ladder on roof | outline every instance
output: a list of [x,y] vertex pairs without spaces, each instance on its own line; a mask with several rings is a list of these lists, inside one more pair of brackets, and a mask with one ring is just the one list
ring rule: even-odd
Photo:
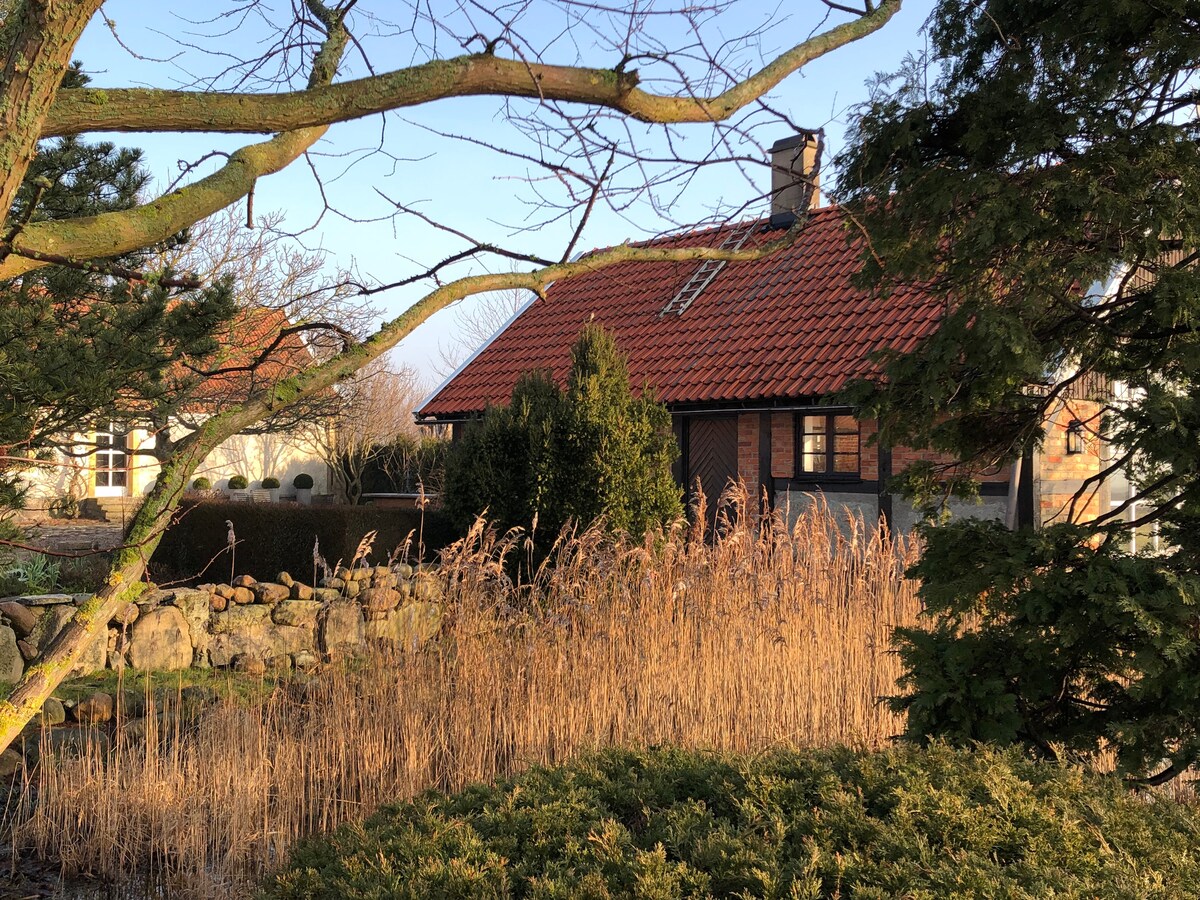
[[[710,259],[704,261],[660,312],[659,317],[670,315],[682,315],[687,309],[706,289],[730,261],[721,259]],[[761,220],[754,220],[732,228],[717,249],[735,251],[741,249],[760,224]]]

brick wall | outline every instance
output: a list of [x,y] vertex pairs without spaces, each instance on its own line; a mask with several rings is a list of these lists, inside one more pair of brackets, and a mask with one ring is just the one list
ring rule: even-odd
[[742,413],[738,417],[738,475],[745,484],[748,494],[748,512],[752,515],[757,515],[759,506],[760,480],[759,466],[760,412]]
[[[1072,504],[1073,498],[1084,480],[1100,471],[1102,443],[1092,434],[1099,422],[1100,405],[1094,401],[1070,400],[1060,403],[1051,410],[1042,449],[1035,455],[1034,474],[1037,524],[1042,525],[1071,520],[1084,521],[1096,517],[1107,505],[1108,495],[1103,486],[1098,487]],[[1067,432],[1071,422],[1077,420],[1083,423],[1084,453],[1072,454],[1067,452]]]
[[[1096,402],[1072,400],[1061,404],[1051,415],[1042,451],[1034,455],[1033,468],[1036,525],[1065,520],[1070,511],[1072,497],[1083,480],[1100,470],[1101,444],[1087,432],[1098,420],[1099,406]],[[773,412],[770,418],[771,476],[782,479],[795,478],[795,412]],[[748,486],[758,484],[759,417],[757,413],[739,415],[738,442],[739,471]],[[879,478],[879,447],[869,442],[877,432],[877,422],[869,420],[860,423],[861,478],[871,482]],[[914,462],[925,461],[941,464],[952,462],[952,457],[934,451],[897,447],[892,449],[892,474],[898,474]],[[1108,504],[1107,492],[1101,488],[1075,504],[1074,519],[1081,520],[1097,516]],[[1084,454],[1066,453],[1066,433],[1069,423],[1076,419],[1082,421],[1087,439]],[[1005,484],[1011,479],[1012,465],[1004,465],[975,476],[984,483]]]
[[[892,466],[893,474],[898,474],[911,464],[920,461],[927,461],[936,464],[945,464],[953,461],[953,457],[946,454],[930,450],[918,450],[902,447],[895,447],[892,453],[893,462]],[[975,476],[980,482],[1004,483],[1009,481],[1012,471],[1012,465],[1004,465]]]
[[[776,412],[771,416],[771,475],[777,478],[794,478],[796,474],[795,469],[796,414],[791,412]],[[860,473],[863,480],[876,480],[879,476],[879,447],[868,442],[877,432],[877,424],[874,420],[860,421]]]
[[860,469],[861,477],[865,480],[877,480],[879,476],[879,446],[871,441],[878,431],[877,421],[873,420],[860,421]]

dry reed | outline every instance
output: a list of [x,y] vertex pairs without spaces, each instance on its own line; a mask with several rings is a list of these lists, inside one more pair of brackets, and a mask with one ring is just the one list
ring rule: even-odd
[[147,870],[168,877],[179,896],[234,896],[279,861],[296,838],[362,817],[386,802],[408,798],[427,788],[453,789],[606,745],[674,745],[754,751],[769,747],[883,743],[903,727],[876,699],[893,691],[900,664],[887,650],[891,627],[915,620],[914,588],[901,577],[913,549],[855,521],[839,523],[818,506],[799,514],[789,528],[781,515],[753,524],[738,497],[716,540],[709,543],[677,532],[640,545],[610,545],[593,530],[561,540],[550,563],[514,582],[506,574],[505,555],[525,553],[520,535],[495,540],[477,526],[470,539],[447,553],[440,571],[447,587],[447,616],[440,640],[425,649],[279,686],[256,704],[222,701],[194,720],[176,714],[172,701],[143,737],[118,730],[115,744],[34,768],[6,813],[13,846],[61,861],[64,870],[121,882]]

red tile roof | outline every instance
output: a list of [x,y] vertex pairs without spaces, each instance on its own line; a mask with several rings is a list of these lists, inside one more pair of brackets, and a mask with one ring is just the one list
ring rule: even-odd
[[[313,355],[298,333],[282,333],[293,325],[283,310],[271,307],[247,307],[238,311],[232,320],[215,335],[220,347],[214,358],[205,361],[205,370],[211,372],[198,383],[185,388],[189,396],[185,406],[194,411],[215,412],[229,405],[244,402],[253,394],[309,367],[314,363]],[[194,381],[196,375],[181,368],[175,376],[184,381]]]
[[[682,315],[658,315],[697,269],[700,262],[636,262],[620,264],[554,284],[418,410],[420,415],[451,419],[507,401],[520,373],[544,368],[562,383],[569,366],[569,348],[592,316],[610,332],[628,357],[632,383],[651,385],[658,399],[672,406],[696,404],[764,405],[815,398],[835,392],[850,379],[875,372],[866,355],[879,348],[910,349],[934,328],[943,308],[940,300],[918,288],[900,288],[883,300],[851,284],[862,245],[849,238],[841,210],[831,207],[812,211],[808,223],[793,246],[757,261],[728,264]],[[718,246],[728,233],[728,227],[650,241],[655,246]],[[759,231],[747,246],[767,241],[776,235]]]

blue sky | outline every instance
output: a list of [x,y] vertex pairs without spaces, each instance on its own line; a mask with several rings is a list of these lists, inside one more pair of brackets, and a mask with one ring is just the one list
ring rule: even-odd
[[[322,184],[303,160],[258,184],[255,211],[285,210],[287,229],[301,233],[305,245],[327,251],[331,267],[353,268],[364,280],[389,284],[464,247],[461,240],[432,229],[413,216],[392,217],[394,199],[474,236],[555,259],[575,228],[573,218],[550,222],[538,195],[561,196],[561,185],[527,164],[436,133],[464,135],[526,154],[547,154],[534,131],[506,117],[501,99],[459,98],[332,127],[313,160]],[[91,23],[76,51],[97,86],[192,87],[198,78],[216,78],[221,87],[235,83],[237,71],[218,75],[237,61],[270,50],[274,25],[291,17],[287,0],[261,7],[265,14],[202,23],[187,17],[210,17],[226,4],[147,3],[143,0],[108,0],[102,13],[113,23],[119,42],[101,16]],[[905,6],[883,30],[814,62],[775,90],[769,104],[800,127],[825,127],[830,149],[839,150],[847,111],[867,96],[866,84],[876,73],[896,70],[904,56],[925,46],[919,30],[930,11],[932,0],[905,0]],[[744,205],[769,187],[766,169],[706,168],[683,189],[662,191],[657,205],[642,201],[622,210],[600,209],[593,217],[578,245],[582,250],[661,233]],[[443,27],[406,16],[403,3],[359,0],[356,35],[376,72],[462,52],[446,32],[495,34],[499,26],[476,10],[469,22],[461,10],[471,4],[433,2]],[[705,24],[709,47],[731,46],[730,65],[748,65],[798,41],[818,26],[827,9],[817,0],[798,0],[786,6],[764,0],[735,0],[724,15]],[[519,28],[525,52],[536,51],[548,62],[612,65],[619,57],[620,21],[596,9],[544,4],[529,7]],[[141,147],[161,190],[180,174],[180,162],[193,163],[212,151],[229,152],[250,141],[243,135],[106,135],[119,143]],[[422,326],[402,345],[397,357],[434,380],[439,345],[455,341],[456,313],[451,309]],[[642,49],[684,47],[690,37],[673,17],[649,16],[645,32],[624,38]],[[385,318],[400,312],[423,292],[417,286],[373,298]],[[690,125],[674,135],[689,154],[711,149],[711,129]],[[606,134],[623,143],[627,134],[653,152],[666,151],[662,138],[602,122]],[[777,122],[755,134],[761,144],[789,134]],[[455,274],[504,268],[505,262],[460,265]],[[365,63],[353,53],[343,78],[366,74]],[[761,32],[753,41],[730,41],[749,31]],[[657,73],[652,63],[639,65],[647,80]],[[638,0],[644,8],[667,8],[656,0]],[[322,192],[336,210],[323,213]],[[272,89],[252,82],[242,89]],[[211,171],[212,160],[195,171]],[[633,169],[625,182],[638,181]]]

